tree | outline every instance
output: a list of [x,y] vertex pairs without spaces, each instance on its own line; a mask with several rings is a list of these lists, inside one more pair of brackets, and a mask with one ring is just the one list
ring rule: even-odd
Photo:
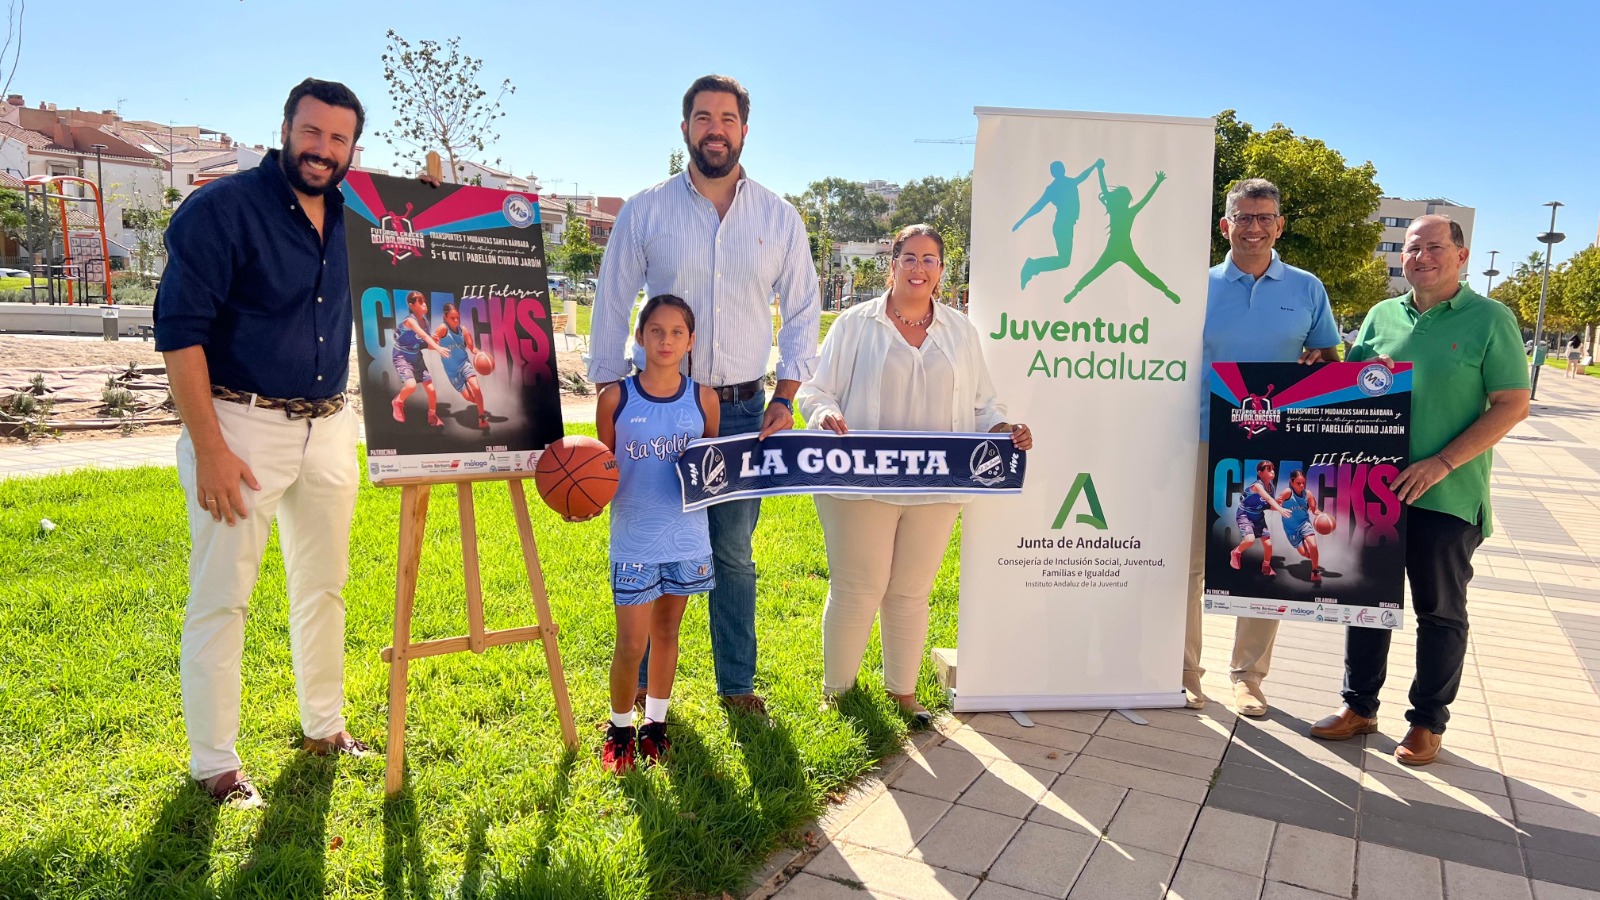
[[154,271],[156,259],[164,253],[163,237],[175,210],[165,203],[166,191],[162,191],[159,199],[145,195],[136,185],[128,202],[123,206],[123,221],[135,239],[135,267],[140,273]]
[[674,149],[669,155],[669,163],[668,172],[669,176],[675,175],[684,171],[684,152],[680,149]]
[[1562,264],[1563,275],[1561,285],[1564,305],[1572,323],[1571,330],[1577,331],[1586,330],[1587,326],[1600,324],[1600,246],[1591,246],[1575,255]]
[[575,204],[568,202],[566,209],[566,216],[561,248],[556,256],[566,275],[574,279],[584,277],[599,270],[604,249],[593,242],[590,236],[587,221],[577,214]]
[[427,152],[440,151],[448,166],[447,179],[458,184],[468,155],[482,155],[500,136],[493,128],[495,120],[504,116],[500,100],[516,91],[509,78],[502,81],[493,100],[477,82],[483,62],[459,52],[459,36],[442,43],[422,39],[415,47],[391,29],[386,32],[389,42],[381,57],[385,80],[396,115],[392,129],[377,132],[402,158],[422,169]]
[[[59,209],[54,200],[42,198],[39,190],[30,187],[27,194],[9,189],[0,189],[0,230],[10,237],[30,256],[49,256],[59,237]],[[51,187],[51,197],[59,195],[59,187]]]
[[886,265],[883,257],[857,257],[852,260],[852,293],[877,295],[884,290],[886,283]]
[[[1372,218],[1378,208],[1380,192],[1372,162],[1350,167],[1342,154],[1317,139],[1301,136],[1280,122],[1262,133],[1238,119],[1235,110],[1225,110],[1217,116],[1213,222],[1224,214],[1227,189],[1245,177],[1263,177],[1273,182],[1282,192],[1282,211],[1288,221],[1276,247],[1283,261],[1316,274],[1327,287],[1335,314],[1345,323],[1360,319],[1371,306],[1388,296],[1386,264],[1375,253],[1383,225]],[[1229,245],[1218,230],[1212,234],[1212,263],[1222,262]]]
[[[1533,250],[1526,258],[1518,262],[1508,277],[1493,289],[1490,296],[1508,306],[1516,316],[1521,327],[1530,330],[1534,328],[1543,277],[1543,253]],[[1553,293],[1560,286],[1553,278],[1551,286]]]
[[867,193],[859,183],[842,178],[830,177],[811,183],[802,195],[786,197],[805,216],[809,227],[814,221],[818,232],[834,242],[849,241],[874,241],[886,235],[889,204],[883,197]]
[[946,238],[948,254],[952,242],[964,249],[970,245],[972,197],[971,173],[947,179],[934,175],[907,183],[901,190],[889,222],[891,232],[908,225],[922,223],[931,225]]

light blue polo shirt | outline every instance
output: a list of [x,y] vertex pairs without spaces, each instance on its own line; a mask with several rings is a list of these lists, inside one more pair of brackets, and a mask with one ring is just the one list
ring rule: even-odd
[[1209,441],[1210,366],[1212,362],[1296,362],[1304,349],[1334,347],[1341,342],[1325,287],[1314,274],[1283,263],[1275,250],[1267,271],[1258,279],[1240,270],[1232,261],[1231,251],[1223,262],[1210,270],[1204,331],[1200,407],[1200,440]]

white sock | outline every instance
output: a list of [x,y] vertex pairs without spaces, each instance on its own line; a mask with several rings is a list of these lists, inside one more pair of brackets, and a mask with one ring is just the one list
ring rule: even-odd
[[646,722],[665,722],[669,702],[669,698],[656,698],[647,695],[645,703],[644,715]]
[[611,715],[611,721],[614,727],[631,727],[634,722],[634,710],[631,708],[624,712],[613,711]]

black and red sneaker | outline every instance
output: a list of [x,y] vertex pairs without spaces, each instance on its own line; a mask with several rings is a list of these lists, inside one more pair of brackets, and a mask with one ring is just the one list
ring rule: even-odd
[[664,758],[670,748],[671,742],[667,733],[667,724],[663,722],[650,721],[639,728],[638,739],[638,754],[648,761],[659,762]]
[[635,728],[631,726],[622,727],[613,724],[608,726],[600,757],[603,768],[616,774],[623,774],[632,770],[635,764]]

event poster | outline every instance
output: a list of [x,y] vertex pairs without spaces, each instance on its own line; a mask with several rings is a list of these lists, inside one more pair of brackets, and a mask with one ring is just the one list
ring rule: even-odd
[[418,181],[352,171],[344,180],[345,222],[370,478],[375,482],[410,477],[448,478],[488,471],[532,470],[538,452],[563,433],[538,196],[468,185],[429,186]]
[[1403,626],[1405,509],[1391,485],[1408,463],[1412,372],[1410,363],[1397,363],[1393,371],[1378,362],[1305,365],[1290,363],[1215,363],[1211,374],[1210,443],[1204,607],[1208,613],[1390,629]]
[[985,360],[1008,421],[1028,423],[1035,436],[1027,485],[1020,495],[976,500],[963,513],[956,710],[1180,707],[1185,605],[1203,374],[1200,367],[1212,221],[1214,128],[1213,119],[979,108],[973,188],[970,318],[981,336]]

